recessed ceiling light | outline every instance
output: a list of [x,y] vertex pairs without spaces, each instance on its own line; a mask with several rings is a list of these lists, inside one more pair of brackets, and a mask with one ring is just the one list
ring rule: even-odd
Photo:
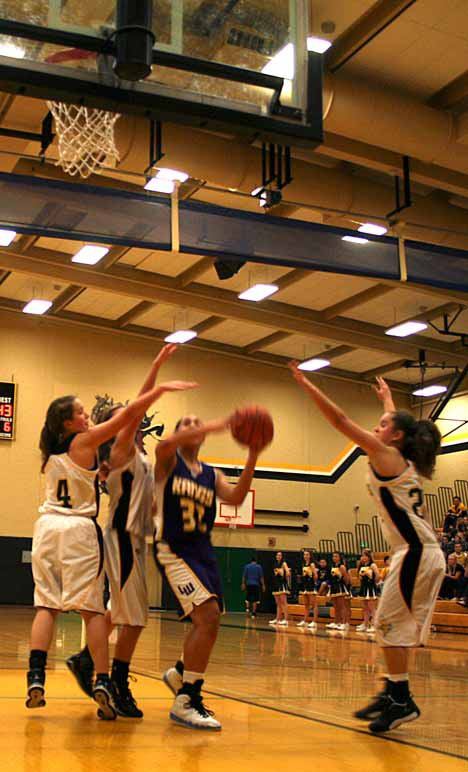
[[419,388],[412,392],[413,395],[418,396],[428,397],[436,395],[441,394],[447,391],[447,387],[440,385],[431,385],[423,388]]
[[278,285],[266,284],[256,284],[240,294],[238,295],[238,299],[256,302],[260,301],[276,293],[279,289]]
[[330,48],[332,44],[329,40],[313,36],[307,38],[307,50],[322,54],[326,52]]
[[0,229],[0,246],[9,246],[13,241],[17,234],[13,231]]
[[369,243],[369,239],[352,236],[345,236],[341,238],[343,241],[353,243],[360,244],[364,244]]
[[3,56],[12,58],[21,59],[25,57],[25,49],[12,43],[7,42],[0,44],[0,56]]
[[23,307],[22,311],[29,314],[40,315],[44,314],[52,305],[52,301],[46,300],[36,299],[32,299]]
[[158,169],[157,170],[157,178],[160,179],[172,181],[177,181],[183,183],[189,178],[189,174],[181,171],[163,167]]
[[258,196],[262,191],[263,190],[263,186],[259,186],[257,187],[251,191],[251,196],[254,197]]
[[386,330],[385,333],[386,335],[399,337],[405,337],[427,329],[427,325],[423,322],[415,321],[407,321]]
[[378,225],[371,223],[366,223],[361,225],[358,229],[359,232],[378,236],[383,235],[387,232],[387,228],[383,226]]
[[72,262],[90,265],[96,265],[109,251],[110,248],[92,245],[86,245],[79,250],[72,258]]
[[165,179],[155,176],[146,182],[144,189],[150,191],[162,193],[172,194],[175,189],[175,182],[172,180]]
[[325,359],[319,358],[312,358],[299,364],[298,369],[306,371],[315,371],[330,365],[330,361]]
[[197,332],[190,330],[179,330],[172,333],[165,337],[165,342],[170,343],[177,343],[182,344],[187,342],[197,337]]

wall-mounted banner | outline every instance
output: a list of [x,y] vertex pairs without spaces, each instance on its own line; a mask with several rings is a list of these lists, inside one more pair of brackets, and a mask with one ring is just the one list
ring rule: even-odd
[[0,382],[0,439],[9,440],[14,440],[16,409],[16,384],[9,382]]

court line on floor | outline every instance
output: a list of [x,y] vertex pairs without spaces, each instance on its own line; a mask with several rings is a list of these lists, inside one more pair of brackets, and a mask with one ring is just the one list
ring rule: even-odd
[[[422,744],[390,736],[375,735],[363,729],[349,726],[328,720],[316,718],[285,709],[275,707],[256,702],[248,699],[229,695],[208,689],[203,689],[206,694],[224,699],[233,701],[301,719],[315,723],[367,736],[372,739],[387,741],[423,750],[428,752],[460,759],[466,761],[468,757],[460,754],[454,753],[440,749],[436,749]],[[164,683],[162,677],[154,675],[137,668],[133,668],[132,672],[145,677]]]
[[[261,632],[266,632],[271,634],[278,633],[285,633],[286,629],[277,630],[276,627],[260,626],[248,626],[240,624],[221,622],[220,628],[247,630],[255,630]],[[446,647],[429,644],[421,649],[430,650],[467,654],[467,649],[461,649],[450,647]],[[336,637],[337,639],[348,640],[353,642],[366,643],[377,645],[376,640],[371,638],[362,638],[355,635],[349,637],[342,635]],[[180,619],[176,617],[168,617],[164,616],[164,612],[157,611],[153,614],[159,614],[157,618],[163,621],[181,623]],[[329,636],[318,630],[316,633],[308,633],[309,637],[325,640],[333,640],[333,636]],[[296,634],[295,628],[288,628],[288,635]],[[299,631],[297,631],[297,637],[299,637]],[[349,631],[352,633],[355,631]]]

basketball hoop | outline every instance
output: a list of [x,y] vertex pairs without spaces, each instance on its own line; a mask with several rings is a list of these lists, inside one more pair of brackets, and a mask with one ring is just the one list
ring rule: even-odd
[[95,173],[100,173],[104,166],[115,167],[120,158],[115,142],[114,129],[116,121],[120,118],[120,114],[94,108],[90,108],[79,105],[48,101],[47,105],[55,120],[58,145],[59,158],[55,165],[61,166],[64,171],[73,176],[78,174],[84,179]]

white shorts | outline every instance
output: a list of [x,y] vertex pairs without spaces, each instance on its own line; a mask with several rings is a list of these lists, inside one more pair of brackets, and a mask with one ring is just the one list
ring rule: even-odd
[[438,546],[429,545],[422,548],[422,553],[414,550],[400,550],[392,556],[390,569],[386,578],[375,618],[376,638],[380,645],[388,647],[411,647],[424,645],[427,641],[434,609],[445,571],[445,562],[443,554]]
[[148,617],[148,596],[146,580],[146,542],[144,537],[110,528],[106,528],[104,532],[105,558],[105,568],[109,581],[111,601],[110,605],[112,622],[115,624],[142,627],[146,626]]
[[103,551],[102,532],[95,520],[84,516],[64,515],[42,515],[35,524],[32,549],[32,568],[35,585],[34,598],[34,605],[63,611],[78,610],[104,613],[103,594],[104,588]]

